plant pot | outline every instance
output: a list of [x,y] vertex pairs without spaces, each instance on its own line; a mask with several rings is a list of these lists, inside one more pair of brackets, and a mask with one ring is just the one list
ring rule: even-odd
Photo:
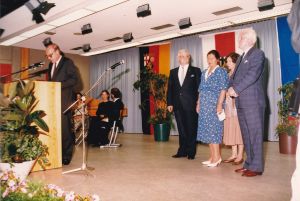
[[170,130],[170,125],[167,123],[162,123],[160,124],[156,124],[152,125],[154,126],[154,137],[155,141],[167,141],[169,140]]
[[297,135],[288,135],[284,133],[280,133],[279,136],[279,152],[283,154],[296,154],[297,144]]
[[31,161],[27,161],[20,163],[11,163],[13,164],[7,163],[0,163],[0,169],[2,172],[7,171],[13,171],[18,178],[22,181],[28,176],[30,172],[36,161],[37,160],[33,160]]

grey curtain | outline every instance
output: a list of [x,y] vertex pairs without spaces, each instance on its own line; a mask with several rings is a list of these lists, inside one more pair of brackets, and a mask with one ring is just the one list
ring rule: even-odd
[[278,109],[277,102],[282,98],[279,94],[277,89],[282,86],[281,79],[281,71],[279,50],[279,46],[277,34],[277,28],[275,20],[270,20],[257,23],[252,25],[253,29],[257,32],[258,38],[258,44],[259,48],[265,52],[266,61],[265,63],[264,86],[266,91],[267,97],[266,96],[267,104],[265,120],[265,139],[271,141],[277,141],[275,129],[277,125],[278,121]]
[[122,100],[128,109],[128,117],[124,118],[123,121],[125,132],[130,133],[142,133],[142,129],[141,114],[139,107],[140,103],[140,91],[133,92],[133,84],[136,79],[139,72],[139,48],[131,48],[110,53],[93,56],[91,57],[90,72],[90,87],[94,84],[99,77],[107,68],[121,60],[125,60],[125,64],[117,67],[114,71],[110,71],[104,78],[102,83],[95,88],[90,94],[94,98],[98,98],[101,91],[105,89],[109,90],[114,87],[116,87],[120,89],[122,93]]
[[187,49],[190,51],[191,55],[191,64],[196,67],[201,67],[203,66],[202,55],[202,39],[197,35],[190,35],[192,36],[182,37],[184,38],[173,39],[171,42],[171,51],[170,56],[171,62],[170,60],[171,65],[170,69],[172,69],[179,66],[178,62],[177,57],[178,50],[183,49]]

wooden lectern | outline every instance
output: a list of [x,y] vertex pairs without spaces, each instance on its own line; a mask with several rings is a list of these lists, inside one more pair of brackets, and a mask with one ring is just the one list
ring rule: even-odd
[[[35,95],[37,99],[38,103],[34,110],[44,110],[47,115],[43,118],[49,127],[49,131],[48,135],[41,135],[39,137],[44,144],[48,146],[49,155],[47,157],[51,165],[46,167],[46,169],[51,169],[58,168],[62,167],[62,158],[61,121],[61,82],[34,81],[35,85]],[[8,83],[4,85],[4,94],[7,94],[9,90],[10,84]],[[37,171],[42,170],[39,164],[36,163],[32,171]]]

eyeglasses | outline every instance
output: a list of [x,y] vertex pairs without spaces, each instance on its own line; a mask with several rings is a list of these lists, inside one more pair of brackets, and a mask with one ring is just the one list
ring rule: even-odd
[[49,59],[50,59],[54,56],[53,55],[57,49],[54,49],[53,52],[47,55],[46,53],[45,57]]
[[52,53],[47,55],[47,53],[45,56],[46,58],[51,59],[53,56],[54,52],[52,52]]

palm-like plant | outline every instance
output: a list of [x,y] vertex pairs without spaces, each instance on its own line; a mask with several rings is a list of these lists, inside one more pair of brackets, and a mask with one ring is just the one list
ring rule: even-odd
[[[169,123],[171,124],[171,114],[167,109],[167,99],[166,101],[167,93],[167,88],[168,78],[167,76],[163,74],[155,73],[151,67],[147,66],[146,66],[141,69],[137,82],[136,80],[133,85],[133,86],[135,90],[141,90],[141,92],[149,92],[149,93],[153,98],[154,104],[154,109],[155,113],[150,117],[149,122],[150,123],[154,124]],[[140,107],[143,108],[143,102]],[[151,101],[149,100],[144,100],[147,101]]]
[[46,115],[43,110],[34,110],[38,102],[34,94],[34,90],[35,86],[33,81],[29,81],[26,83],[23,81],[11,83],[8,99],[0,101],[2,103],[8,103],[0,105],[0,111],[1,115],[0,120],[0,130],[1,134],[0,143],[0,153],[1,161],[9,163],[28,161],[38,159],[38,163],[43,167],[49,163],[46,157],[48,154],[48,147],[42,143],[38,136],[41,134],[46,134],[49,130],[48,126],[42,118]]

